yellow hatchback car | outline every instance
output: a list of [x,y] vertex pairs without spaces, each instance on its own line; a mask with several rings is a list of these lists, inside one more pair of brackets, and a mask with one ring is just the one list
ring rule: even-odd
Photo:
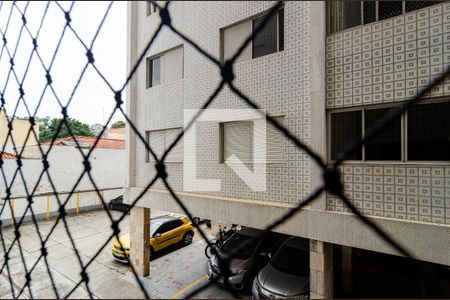
[[[189,220],[183,216],[170,214],[150,219],[150,250],[152,254],[165,248],[178,243],[182,243],[184,245],[188,245],[192,243],[194,232],[194,228]],[[117,240],[116,240],[112,248],[112,252],[113,258],[121,262],[127,262],[127,257],[129,257],[130,241],[130,234],[128,233],[119,238],[124,248],[123,250]]]

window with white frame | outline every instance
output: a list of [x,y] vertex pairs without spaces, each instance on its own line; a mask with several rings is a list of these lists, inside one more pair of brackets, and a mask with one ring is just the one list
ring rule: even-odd
[[[254,132],[253,121],[249,120],[250,121],[237,121],[221,123],[221,142],[222,146],[221,157],[221,162],[225,161],[233,154],[237,156],[242,162],[253,162]],[[284,136],[274,127],[271,124],[267,123],[266,128],[266,163],[282,163],[284,154]],[[284,117],[276,117],[275,119],[278,123],[283,124]]]
[[[347,160],[368,161],[450,161],[450,106],[450,102],[436,102],[417,105],[409,109],[391,123],[351,155]],[[381,120],[391,109],[399,109],[399,105],[381,108],[363,108],[331,112],[329,116],[330,161],[338,159],[346,149],[350,145],[359,139]]]
[[182,79],[184,75],[183,64],[183,47],[178,47],[173,49],[172,49],[154,56],[147,58],[146,81],[146,87],[149,88],[162,84],[177,80]]
[[[149,131],[146,132],[146,139],[150,146],[157,156],[159,160],[165,152],[175,140],[177,137],[183,130],[182,128],[174,128],[172,129],[168,129]],[[168,162],[183,162],[183,138],[181,138],[175,145],[174,147],[168,155],[165,161]],[[146,162],[154,162],[155,160],[150,152],[151,151],[146,150]]]
[[[260,31],[255,35],[250,43],[242,52],[236,61],[243,61],[263,56],[280,51],[284,51],[284,8],[282,7],[277,13],[273,14]],[[239,23],[224,29],[221,31],[222,37],[222,43],[221,47],[222,51],[222,57],[224,61],[230,59],[244,43],[247,38],[254,33],[266,16],[265,14]]]
[[446,1],[367,1],[341,1],[327,1],[327,33],[332,33],[356,26],[362,25],[386,19],[443,2]]

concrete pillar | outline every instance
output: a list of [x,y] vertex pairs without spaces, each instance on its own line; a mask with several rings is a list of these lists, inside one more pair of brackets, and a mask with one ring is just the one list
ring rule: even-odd
[[[138,46],[137,37],[137,22],[138,6],[145,3],[138,3],[138,1],[127,1],[127,14],[128,18],[127,27],[127,74],[130,74],[137,60],[137,44]],[[136,185],[136,152],[137,136],[135,132],[128,123],[126,129],[126,142],[127,170],[128,170],[126,182],[128,188],[135,187]],[[127,93],[126,98],[126,111],[128,116],[133,122],[137,121],[136,107],[137,97],[137,76],[133,76],[130,80],[129,84],[126,90]],[[123,100],[126,95],[122,95]]]
[[326,299],[333,298],[333,249],[332,244],[314,240],[310,240],[310,299]]
[[352,247],[344,246],[342,246],[342,266],[341,264],[342,270],[342,288],[344,292],[351,292],[353,284],[352,279],[353,281],[352,274]]
[[130,258],[131,262],[135,268],[137,273],[141,276],[148,276],[150,272],[150,209],[141,207],[135,207],[131,209],[130,222]]
[[[325,159],[327,152],[326,134],[322,134],[326,131],[326,64],[326,30],[325,1],[310,1],[310,36],[315,38],[309,39],[310,49],[310,97],[310,115],[315,117],[310,118],[310,145],[318,155]],[[314,191],[323,184],[323,172],[322,168],[318,166],[311,160],[310,165],[310,192]],[[326,193],[322,193],[317,199],[309,204],[308,207],[315,210],[326,210]]]

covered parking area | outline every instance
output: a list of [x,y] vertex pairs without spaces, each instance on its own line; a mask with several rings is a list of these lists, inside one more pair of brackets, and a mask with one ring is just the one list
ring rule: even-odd
[[392,298],[450,298],[450,267],[443,265],[392,255],[355,248],[334,245],[334,255],[334,294],[336,298],[379,298],[383,299]]

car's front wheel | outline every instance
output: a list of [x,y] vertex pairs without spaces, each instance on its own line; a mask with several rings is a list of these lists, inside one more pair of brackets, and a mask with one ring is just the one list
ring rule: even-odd
[[184,245],[188,245],[192,243],[193,237],[193,233],[191,232],[187,232],[184,236],[182,241]]

